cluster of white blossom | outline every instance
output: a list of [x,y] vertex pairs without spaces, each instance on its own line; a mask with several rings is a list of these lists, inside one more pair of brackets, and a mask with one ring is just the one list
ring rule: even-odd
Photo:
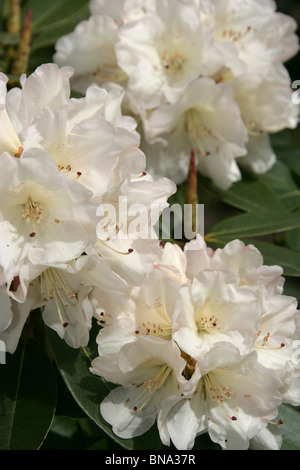
[[144,284],[134,288],[125,306],[119,306],[112,300],[94,296],[93,303],[103,327],[97,337],[99,356],[92,363],[91,371],[120,386],[111,391],[101,404],[101,414],[112,426],[114,433],[123,438],[132,438],[145,433],[156,421],[162,443],[169,447],[171,440],[178,450],[192,449],[197,435],[208,432],[211,439],[225,449],[242,450],[251,447],[257,449],[279,449],[281,444],[281,433],[277,407],[282,403],[300,405],[300,363],[295,357],[295,343],[299,337],[299,316],[296,299],[282,294],[284,281],[281,268],[274,266],[265,266],[260,252],[252,245],[246,246],[238,240],[228,243],[224,248],[213,251],[207,247],[201,236],[197,235],[196,239],[186,244],[184,250],[169,242],[163,248],[155,266]]
[[[57,42],[56,63],[42,64],[30,76],[21,75],[20,86],[7,90],[8,77],[0,72],[0,337],[9,353],[14,353],[25,325],[33,310],[41,308],[44,322],[73,348],[87,345],[93,317],[100,325],[97,341],[99,355],[91,364],[90,371],[117,385],[100,404],[101,414],[120,438],[133,438],[146,432],[156,421],[162,443],[181,449],[192,449],[198,435],[206,433],[224,449],[281,448],[278,406],[282,403],[300,405],[300,364],[294,348],[299,344],[299,313],[296,299],[283,294],[284,274],[279,266],[265,266],[261,255],[255,247],[236,240],[215,251],[207,247],[200,235],[180,248],[175,244],[160,245],[154,227],[179,182],[186,178],[191,154],[197,153],[198,169],[224,189],[241,177],[239,161],[257,172],[266,171],[275,161],[268,134],[298,124],[298,110],[291,100],[290,79],[283,63],[298,51],[294,20],[275,11],[273,0],[129,0],[91,0],[90,5],[91,17]],[[136,236],[141,223],[140,214],[149,236]],[[71,88],[84,94],[79,98],[71,98]]]
[[277,11],[275,0],[167,0],[90,0],[91,17],[80,23],[73,32],[58,39],[54,61],[61,65],[71,65],[77,70],[72,80],[72,88],[83,93],[92,82],[108,89],[117,88],[125,91],[123,109],[135,116],[142,139],[141,148],[146,152],[148,168],[151,174],[167,176],[178,184],[186,179],[191,149],[196,151],[199,171],[214,181],[220,187],[225,189],[241,178],[240,165],[245,166],[258,173],[267,172],[277,159],[270,144],[270,135],[285,128],[296,128],[298,121],[298,107],[292,101],[291,81],[284,63],[298,52],[297,23],[290,17]]
[[[135,130],[136,124],[132,118],[123,116],[120,110],[122,95],[118,90],[107,91],[97,87],[88,89],[85,97],[78,99],[70,98],[70,80],[73,70],[69,67],[60,68],[55,64],[43,64],[30,77],[21,76],[21,88],[13,88],[7,92],[7,77],[0,73],[0,172],[1,176],[0,199],[0,282],[1,302],[6,307],[1,310],[0,339],[5,342],[7,351],[13,353],[30,312],[43,306],[43,318],[46,324],[55,330],[72,348],[88,344],[93,311],[89,299],[90,290],[101,291],[121,304],[133,285],[139,285],[153,266],[159,242],[150,223],[157,221],[149,218],[150,237],[146,240],[130,237],[130,226],[136,221],[133,213],[127,218],[118,211],[120,197],[128,198],[127,209],[131,201],[142,202],[146,212],[154,202],[160,211],[166,206],[169,196],[176,191],[175,184],[165,178],[154,181],[145,172],[145,155],[139,148],[140,139]],[[116,209],[107,218],[105,209],[109,205]],[[128,225],[119,224],[121,214]]]

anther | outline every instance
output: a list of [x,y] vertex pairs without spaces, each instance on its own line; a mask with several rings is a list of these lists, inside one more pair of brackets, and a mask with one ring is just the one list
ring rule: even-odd
[[23,151],[23,147],[20,146],[18,150],[18,153],[14,154],[14,157],[19,158],[20,158],[21,155]]

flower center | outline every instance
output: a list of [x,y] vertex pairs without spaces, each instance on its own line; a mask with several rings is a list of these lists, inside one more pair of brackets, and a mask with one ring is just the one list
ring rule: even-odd
[[97,230],[99,240],[100,239],[107,242],[118,237],[120,230],[122,230],[123,226],[123,221],[119,224],[117,224],[115,220],[112,218],[107,219],[103,219],[100,221]]
[[218,324],[218,320],[216,316],[214,315],[210,315],[212,316],[201,316],[201,317],[197,323],[196,322],[198,334],[203,331],[209,331],[214,330],[217,328]]
[[82,172],[81,171],[73,172],[72,171],[72,168],[70,164],[57,164],[57,167],[59,171],[69,176],[71,172],[73,173],[72,174],[73,179],[78,180],[82,174]]
[[171,339],[172,335],[172,324],[167,310],[167,306],[163,303],[160,297],[154,300],[153,306],[155,310],[154,315],[155,315],[156,321],[149,320],[139,323],[135,332],[137,335],[149,335],[166,339],[167,340]]
[[163,51],[162,58],[163,66],[168,73],[172,73],[181,69],[185,61],[182,55],[177,51],[176,51],[171,55],[169,55],[167,50],[166,49]]
[[170,325],[170,327],[163,327],[158,323],[148,321],[142,323],[138,325],[137,329],[135,332],[136,335],[144,335],[148,336],[149,335],[162,338],[166,338],[166,339],[170,337],[172,333],[172,329]]
[[233,42],[237,42],[242,40],[243,39],[249,34],[252,29],[251,26],[248,26],[244,32],[242,32],[238,30],[233,30],[232,28],[223,30],[222,35],[223,39],[228,40]]
[[202,156],[207,157],[210,155],[210,151],[205,150],[203,142],[204,139],[209,137],[216,138],[212,131],[203,124],[201,120],[200,112],[195,109],[189,109],[186,114],[186,129],[189,135],[190,139],[197,149]]
[[35,201],[32,201],[31,197],[29,197],[25,205],[24,204],[24,209],[21,210],[22,217],[26,220],[27,223],[31,223],[33,231],[28,235],[31,237],[35,237],[36,233],[36,223],[40,223],[40,222],[42,215],[43,210],[39,203]]
[[212,400],[217,402],[217,403],[221,408],[229,419],[233,421],[237,420],[237,416],[233,416],[225,409],[225,402],[233,398],[232,392],[228,386],[222,386],[217,379],[213,373],[208,373],[203,376],[203,388],[205,400],[209,396]]
[[144,379],[142,383],[137,386],[137,388],[143,387],[145,392],[141,394],[140,399],[141,405],[139,406],[136,405],[133,407],[134,411],[138,412],[142,410],[149,401],[153,395],[153,393],[162,387],[169,375],[172,370],[167,364],[162,365],[157,374]]
[[254,137],[258,137],[264,134],[264,132],[261,128],[260,130],[260,122],[257,120],[250,120],[246,118],[244,118],[243,121],[249,135],[250,136]]
[[100,83],[107,82],[112,82],[122,84],[125,82],[128,77],[127,75],[117,64],[103,63],[102,65],[97,67],[96,71],[92,74],[95,79]]

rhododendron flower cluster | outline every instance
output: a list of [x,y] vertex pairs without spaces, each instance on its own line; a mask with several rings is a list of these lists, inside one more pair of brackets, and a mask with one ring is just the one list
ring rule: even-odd
[[[55,350],[57,341],[64,352],[77,348],[94,345],[97,352],[87,366],[87,354],[82,369],[95,383],[107,381],[115,385],[98,406],[95,421],[106,431],[109,424],[118,439],[138,438],[156,425],[162,445],[186,451],[194,448],[197,437],[205,433],[223,450],[280,449],[282,442],[279,409],[280,404],[300,406],[299,315],[296,298],[284,294],[284,270],[278,265],[267,266],[258,248],[237,239],[214,251],[205,244],[214,237],[200,234],[197,209],[197,169],[224,190],[240,179],[242,166],[260,174],[269,170],[276,160],[269,135],[298,125],[298,106],[293,103],[290,78],[284,65],[299,49],[294,19],[277,12],[274,0],[90,0],[90,19],[79,23],[75,30],[57,41],[54,62],[41,65],[31,74],[20,75],[20,86],[9,87],[8,76],[0,71],[0,346],[13,355],[24,338],[29,339],[36,310],[50,331],[48,337],[59,370],[61,366]],[[157,227],[165,230],[162,212],[168,207],[177,184],[186,181],[185,203],[193,208],[183,213],[195,230],[192,237],[178,241],[170,235],[159,239]],[[296,216],[286,208],[287,230],[298,229]],[[286,199],[297,190],[279,195],[278,203]],[[70,379],[82,357],[71,366]],[[76,373],[76,390],[83,386]],[[20,363],[22,367],[27,345],[26,340]],[[184,224],[173,220],[172,229]]]
[[291,81],[284,63],[298,52],[297,25],[292,18],[277,11],[274,0],[261,1],[257,0],[119,0],[112,2],[93,0],[89,3],[91,15],[89,19],[78,24],[75,30],[57,41],[54,61],[61,65],[72,65],[75,69],[71,87],[82,93],[92,83],[108,89],[117,88],[125,92],[123,107],[137,119],[142,140],[141,145],[147,156],[147,164],[151,174],[167,176],[179,184],[186,179],[191,149],[196,152],[199,171],[224,190],[241,178],[241,165],[260,174],[270,169],[276,160],[270,141],[270,135],[286,128],[296,128],[298,121],[298,106],[292,103]]
[[300,401],[300,364],[293,361],[294,343],[299,336],[299,313],[296,299],[282,294],[284,280],[279,266],[265,266],[260,252],[252,245],[246,246],[238,240],[228,243],[224,248],[213,251],[207,247],[200,234],[196,239],[186,244],[184,250],[173,244],[166,244],[157,260],[155,267],[143,285],[134,288],[126,304],[119,307],[111,298],[107,301],[94,295],[93,302],[103,327],[97,337],[99,356],[92,363],[91,371],[120,386],[111,391],[101,404],[101,412],[118,436],[125,438],[135,437],[144,433],[156,422],[162,442],[168,446],[171,442],[180,450],[192,449],[196,437],[205,432],[224,449],[244,449],[251,448],[280,449],[281,441],[277,407],[282,403],[297,405]]
[[[87,297],[93,288],[113,297],[115,301],[122,303],[133,281],[138,285],[152,268],[159,241],[153,236],[142,245],[139,239],[130,238],[130,222],[135,221],[132,215],[126,227],[118,227],[118,198],[128,196],[129,200],[141,201],[146,209],[154,203],[162,210],[167,204],[168,197],[175,192],[175,184],[165,178],[155,181],[145,173],[145,155],[139,148],[139,137],[135,130],[134,119],[122,115],[120,108],[123,95],[117,90],[107,91],[97,87],[88,89],[85,97],[78,99],[70,98],[70,77],[74,71],[69,67],[60,68],[55,64],[43,64],[30,77],[21,76],[21,87],[6,91],[7,76],[0,74],[1,95],[0,122],[1,175],[0,232],[1,243],[0,256],[2,296],[7,291],[5,319],[1,319],[0,337],[5,342],[8,352],[14,352],[24,325],[30,312],[39,307],[43,307],[43,318],[46,324],[54,329],[74,348],[88,343],[93,312]],[[105,217],[105,208],[110,201],[115,205],[115,219]]]

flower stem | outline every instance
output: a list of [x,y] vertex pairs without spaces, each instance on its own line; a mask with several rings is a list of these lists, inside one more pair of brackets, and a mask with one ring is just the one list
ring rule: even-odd
[[12,67],[11,71],[12,75],[18,76],[22,74],[27,72],[28,63],[30,52],[30,47],[32,32],[31,25],[32,9],[30,8],[27,12],[22,30],[19,44]]

